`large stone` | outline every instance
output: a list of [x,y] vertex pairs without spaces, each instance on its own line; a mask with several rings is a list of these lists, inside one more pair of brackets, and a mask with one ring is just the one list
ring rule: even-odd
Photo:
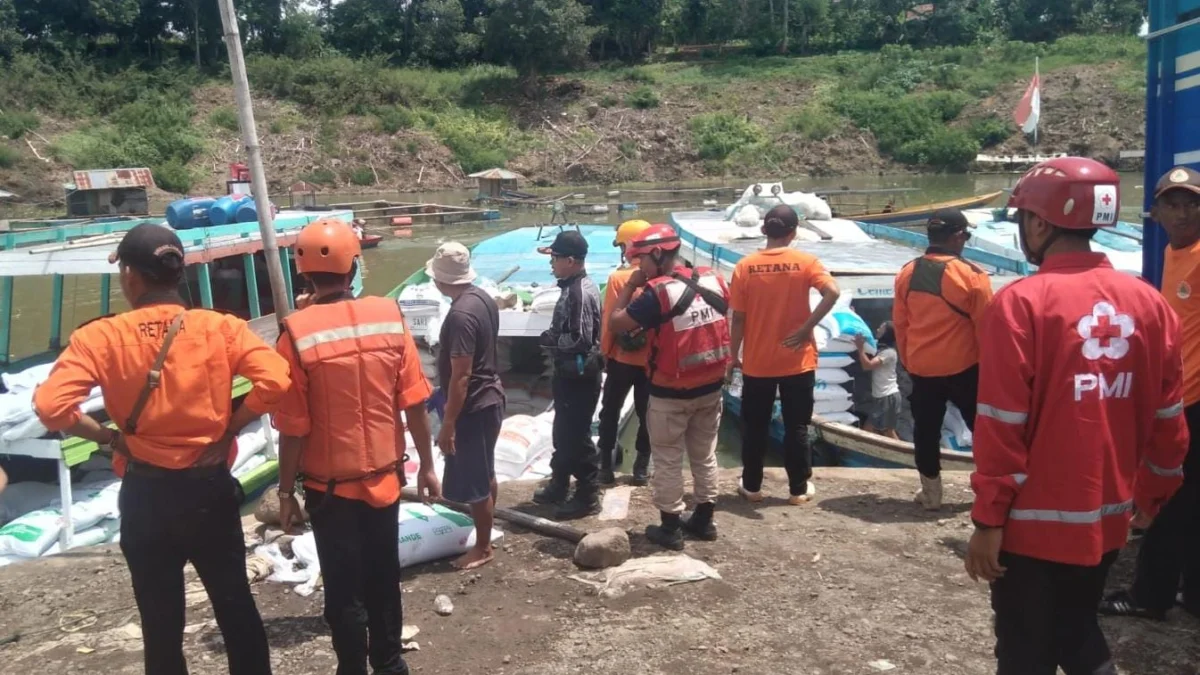
[[[281,526],[280,515],[280,504],[277,487],[271,487],[264,492],[255,510],[254,516],[258,522],[277,527]],[[308,516],[302,505],[299,516],[300,521],[299,525],[308,520]]]
[[620,565],[630,558],[631,552],[629,537],[625,531],[619,528],[609,528],[587,535],[579,542],[574,555],[574,562],[581,567],[597,569]]

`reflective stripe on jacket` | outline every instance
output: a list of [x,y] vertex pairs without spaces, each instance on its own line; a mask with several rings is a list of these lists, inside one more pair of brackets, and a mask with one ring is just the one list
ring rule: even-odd
[[979,395],[973,450],[977,469],[971,480],[976,496],[972,516],[979,524],[1005,527],[1003,546],[1009,552],[1062,563],[1088,566],[1097,565],[1104,554],[1124,546],[1133,505],[1153,516],[1180,485],[1189,436],[1182,408],[1182,369],[1178,318],[1152,286],[1114,270],[1102,254],[1074,253],[1052,255],[1034,276],[1015,282],[999,292],[983,318]]
[[403,452],[403,429],[398,423],[400,381],[405,358],[419,358],[408,350],[411,343],[402,314],[395,302],[386,298],[371,297],[311,306],[287,316],[284,323],[308,382],[308,410],[311,422],[299,470],[308,478],[319,481],[352,481],[390,470],[400,462]]
[[[672,310],[689,288],[684,282],[669,276],[663,276],[649,282],[649,290],[657,295],[664,320],[656,330],[652,343],[650,362],[651,383],[665,388],[681,390],[696,388],[722,380],[731,357],[730,335],[727,317],[710,306],[698,292],[690,304],[680,315],[672,317]],[[697,267],[695,271],[698,284],[728,300],[729,292],[724,280],[709,268]],[[676,268],[680,274],[688,274],[689,270]]]

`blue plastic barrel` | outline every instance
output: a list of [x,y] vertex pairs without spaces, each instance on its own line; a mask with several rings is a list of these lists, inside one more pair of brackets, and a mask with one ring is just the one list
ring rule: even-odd
[[237,222],[236,216],[238,208],[243,204],[248,201],[252,203],[252,197],[245,195],[231,195],[218,198],[209,210],[209,219],[212,225],[216,226],[229,224]]
[[238,206],[236,213],[236,223],[247,223],[258,221],[257,210],[257,206],[253,200],[246,200]]
[[166,218],[169,226],[177,230],[185,230],[197,227],[206,227],[209,223],[209,211],[216,200],[209,198],[186,198],[177,200],[169,205],[166,210]]

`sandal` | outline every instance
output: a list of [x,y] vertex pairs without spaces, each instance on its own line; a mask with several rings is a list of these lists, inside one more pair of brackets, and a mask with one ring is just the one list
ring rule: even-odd
[[1155,610],[1138,606],[1130,591],[1122,590],[1105,596],[1099,604],[1098,611],[1101,615],[1138,618],[1142,618],[1162,621],[1166,620],[1166,612],[1162,610]]

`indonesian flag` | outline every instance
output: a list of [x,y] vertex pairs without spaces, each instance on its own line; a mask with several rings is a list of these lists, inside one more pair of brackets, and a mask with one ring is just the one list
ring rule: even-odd
[[1014,120],[1024,133],[1029,134],[1033,133],[1037,128],[1040,117],[1040,76],[1035,74],[1014,112]]

